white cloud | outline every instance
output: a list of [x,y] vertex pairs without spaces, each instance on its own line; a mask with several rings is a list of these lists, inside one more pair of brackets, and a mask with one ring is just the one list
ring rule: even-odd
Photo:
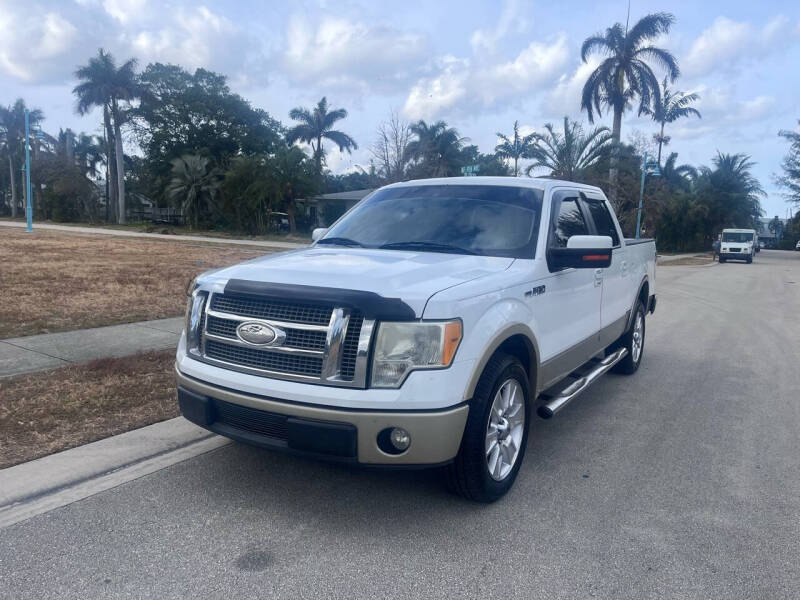
[[44,10],[38,7],[19,7],[17,11],[12,9],[0,11],[0,70],[11,76],[27,82],[32,82],[42,75],[51,76],[67,68],[67,73],[60,73],[63,79],[68,77],[75,65],[64,65],[63,57],[79,42],[78,27],[57,12]]
[[421,35],[402,31],[390,26],[377,24],[368,24],[337,17],[325,17],[315,24],[302,16],[295,15],[289,20],[284,58],[287,78],[296,83],[312,82],[328,87],[357,85],[365,89],[390,89],[405,83],[427,54],[428,40]]
[[600,64],[601,60],[598,56],[591,56],[586,63],[581,62],[572,75],[562,74],[557,83],[548,94],[545,103],[546,110],[551,114],[562,116],[577,116],[581,110],[581,98],[583,87],[589,76]]
[[243,60],[247,53],[241,33],[231,21],[214,13],[204,6],[194,8],[179,7],[170,19],[160,27],[152,29],[138,28],[125,35],[132,52],[144,63],[151,61],[173,62],[190,69],[199,67],[212,68],[228,68]]
[[532,2],[525,0],[506,0],[497,23],[493,29],[477,29],[471,34],[470,43],[474,53],[486,52],[494,53],[498,42],[505,38],[511,33],[521,33],[525,31],[528,25],[528,21],[525,15],[532,12]]
[[440,58],[435,67],[438,74],[420,79],[412,88],[406,100],[403,111],[409,119],[432,119],[444,111],[467,105],[488,108],[537,92],[555,78],[568,59],[568,52],[565,35],[561,34],[551,43],[532,42],[512,60],[498,63],[480,62],[475,59],[461,59],[450,56]]
[[144,12],[147,4],[147,0],[103,0],[103,9],[112,17],[121,23],[125,24],[131,20],[141,16]]
[[758,28],[747,22],[737,22],[725,17],[718,17],[709,28],[703,31],[693,43],[687,55],[681,62],[684,74],[691,76],[704,75],[715,70],[728,69],[741,60],[763,57],[786,48],[787,43],[795,42],[800,36],[800,31],[792,29],[789,21],[785,16],[779,15],[770,20],[763,27]]

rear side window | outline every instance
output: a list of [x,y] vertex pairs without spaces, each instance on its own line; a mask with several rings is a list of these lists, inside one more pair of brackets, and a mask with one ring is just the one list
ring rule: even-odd
[[613,246],[617,247],[620,243],[618,234],[612,218],[608,209],[605,203],[601,201],[587,198],[586,203],[597,230],[598,235],[611,237]]
[[574,235],[589,235],[588,228],[576,197],[568,197],[561,200],[558,209],[557,215],[553,224],[553,235],[551,245],[555,247],[566,248],[568,239]]

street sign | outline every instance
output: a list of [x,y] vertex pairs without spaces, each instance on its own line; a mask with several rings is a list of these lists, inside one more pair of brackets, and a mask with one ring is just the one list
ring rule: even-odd
[[477,164],[473,165],[469,165],[461,168],[462,175],[467,176],[476,176],[480,169],[480,165]]

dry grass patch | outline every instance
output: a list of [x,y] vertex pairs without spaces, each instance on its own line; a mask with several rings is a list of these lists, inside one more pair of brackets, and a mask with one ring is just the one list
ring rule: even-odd
[[182,314],[185,306],[184,290],[188,280],[202,271],[235,263],[269,253],[262,249],[245,249],[181,242],[84,235],[51,231],[39,231],[33,234],[10,228],[0,228],[0,339],[19,336],[178,316]]
[[118,358],[97,360],[83,365],[69,366],[42,373],[24,375],[0,380],[0,469],[177,416],[178,412],[173,369],[174,349]]
[[662,262],[658,262],[658,267],[673,266],[691,266],[712,264],[713,259],[711,254],[704,254],[688,257]]

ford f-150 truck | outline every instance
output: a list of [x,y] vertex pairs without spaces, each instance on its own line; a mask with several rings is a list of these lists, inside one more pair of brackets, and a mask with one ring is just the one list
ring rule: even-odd
[[179,404],[184,417],[221,435],[262,447],[363,465],[444,467],[448,487],[468,498],[486,502],[498,499],[512,486],[522,462],[532,415],[550,418],[606,372],[636,373],[643,356],[646,314],[655,310],[655,242],[624,239],[614,212],[599,188],[554,180],[498,177],[470,177],[411,181],[389,185],[373,192],[326,230],[314,230],[312,247],[273,255],[203,274],[189,284],[186,328],[180,340],[176,363]]

